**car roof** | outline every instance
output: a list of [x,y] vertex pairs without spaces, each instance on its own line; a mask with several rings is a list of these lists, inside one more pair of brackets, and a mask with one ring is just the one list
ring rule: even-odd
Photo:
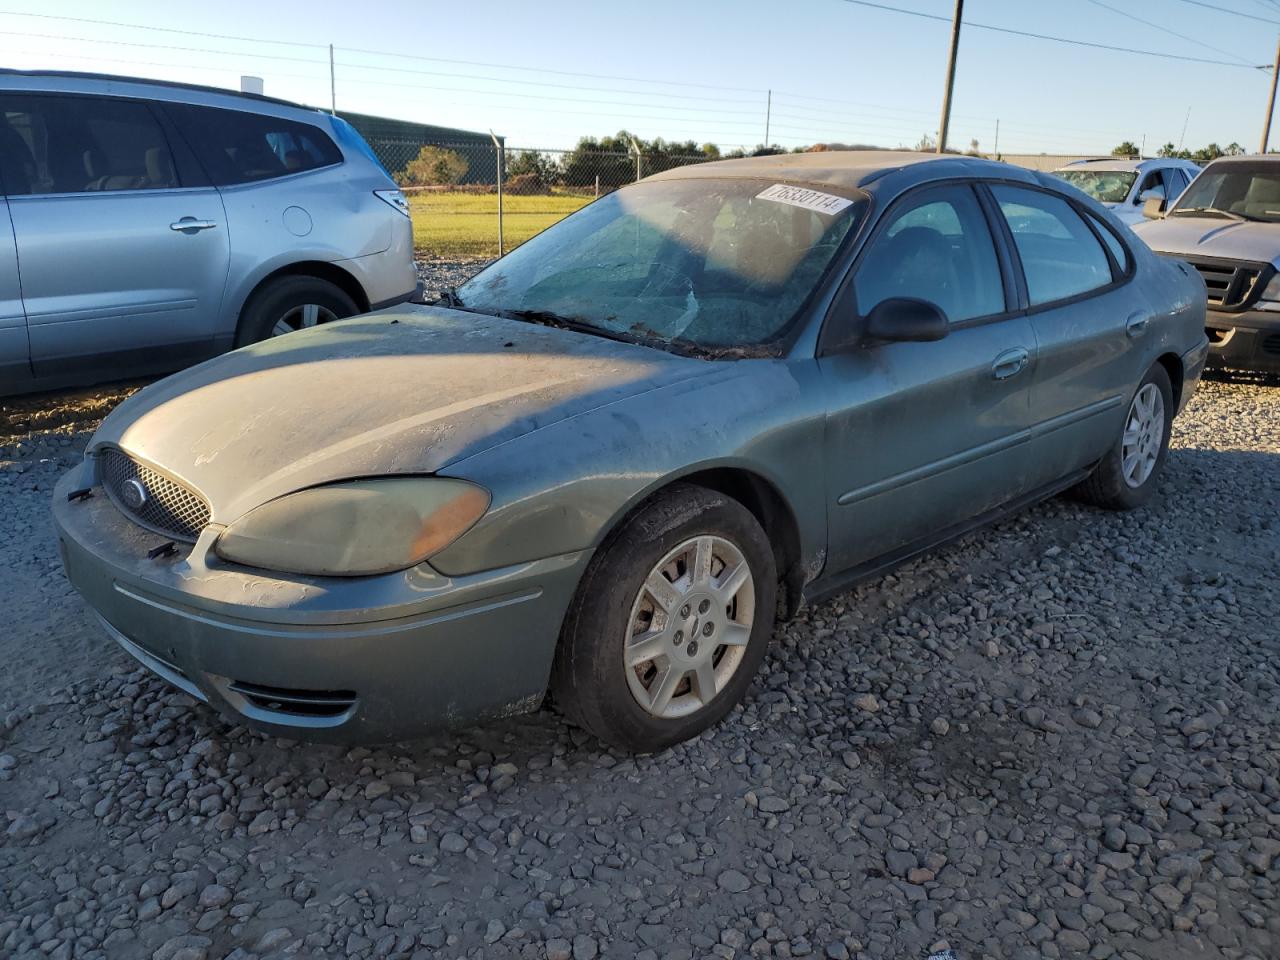
[[824,151],[782,154],[705,162],[678,167],[652,175],[647,180],[726,178],[769,179],[819,184],[848,189],[863,187],[886,174],[910,168],[919,171],[919,180],[950,175],[965,175],[1009,178],[1010,171],[1020,169],[1001,162],[950,154],[935,154],[907,151],[854,150],[850,151]]
[[[321,111],[292,101],[258,94],[192,83],[91,72],[46,70],[24,70],[0,68],[0,87],[6,86],[12,89],[34,90],[49,89],[59,92],[95,92],[145,96],[163,92],[163,99],[173,99],[173,94],[190,93],[198,95],[200,102],[219,100],[241,101],[243,107],[248,103],[290,108],[314,114]],[[30,81],[17,84],[5,84],[9,80]],[[47,89],[40,81],[54,81]]]
[[1256,163],[1260,162],[1273,163],[1280,163],[1280,154],[1255,154],[1242,154],[1231,156],[1223,156],[1211,161],[1211,165],[1217,166],[1222,164],[1245,163]]
[[1095,170],[1107,172],[1114,171],[1133,172],[1165,167],[1194,168],[1198,169],[1198,165],[1191,161],[1180,158],[1163,157],[1146,159],[1106,158],[1079,160],[1056,169],[1055,173],[1082,169]]

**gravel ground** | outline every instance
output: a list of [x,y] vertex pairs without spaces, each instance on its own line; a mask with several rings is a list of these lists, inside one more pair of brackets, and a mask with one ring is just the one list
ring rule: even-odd
[[[151,676],[100,635],[60,572],[46,509],[55,477],[78,457],[104,394],[90,392],[85,415],[0,448],[0,557],[7,628],[0,636],[0,810],[0,956],[234,958],[285,956],[611,958],[794,956],[916,958],[949,945],[965,960],[977,957],[1272,958],[1280,956],[1280,630],[1273,615],[1280,537],[1280,386],[1209,381],[1179,423],[1161,497],[1143,511],[1106,515],[1060,498],[809,611],[783,627],[749,700],[719,728],[660,757],[614,756],[549,714],[395,748],[342,750],[267,739],[228,724]],[[47,422],[35,406],[23,408],[36,431]]]

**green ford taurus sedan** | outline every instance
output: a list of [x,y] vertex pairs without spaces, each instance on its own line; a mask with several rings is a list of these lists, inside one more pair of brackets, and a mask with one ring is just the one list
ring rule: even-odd
[[55,494],[54,511],[68,574],[116,641],[155,672],[230,718],[275,734],[350,742],[406,739],[437,728],[535,710],[550,691],[559,710],[607,742],[636,752],[664,748],[719,722],[748,692],[779,616],[1005,514],[1070,487],[1101,507],[1131,509],[1151,497],[1165,461],[1172,419],[1193,393],[1205,359],[1205,287],[1189,266],[1156,257],[1100,205],[1049,176],[977,159],[869,152],[830,152],[717,162],[665,172],[603,197],[523,245],[429,307],[396,307],[249,346],[142,389],[110,414]]

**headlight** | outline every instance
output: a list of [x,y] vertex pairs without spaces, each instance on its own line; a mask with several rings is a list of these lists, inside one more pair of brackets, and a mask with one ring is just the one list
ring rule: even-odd
[[1272,278],[1264,289],[1261,295],[1261,300],[1274,301],[1280,301],[1280,271]]
[[404,569],[418,564],[455,541],[485,513],[491,500],[488,492],[477,485],[457,479],[426,477],[422,478],[394,478],[344,482],[307,489],[261,505],[231,524],[215,541],[215,551],[223,560],[290,573],[341,576],[369,575]]

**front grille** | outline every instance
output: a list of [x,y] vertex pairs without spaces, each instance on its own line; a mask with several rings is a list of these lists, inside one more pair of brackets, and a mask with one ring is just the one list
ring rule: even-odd
[[1260,296],[1272,270],[1269,265],[1236,261],[1189,257],[1185,259],[1198,271],[1206,285],[1208,305],[1216,309],[1235,310],[1244,309]]
[[205,500],[187,487],[134,460],[118,449],[108,448],[102,454],[100,460],[102,482],[108,496],[118,508],[137,523],[155,532],[186,542],[194,542],[210,518],[210,508]]
[[1263,338],[1262,343],[1262,348],[1264,352],[1274,355],[1280,355],[1280,334],[1272,334]]

